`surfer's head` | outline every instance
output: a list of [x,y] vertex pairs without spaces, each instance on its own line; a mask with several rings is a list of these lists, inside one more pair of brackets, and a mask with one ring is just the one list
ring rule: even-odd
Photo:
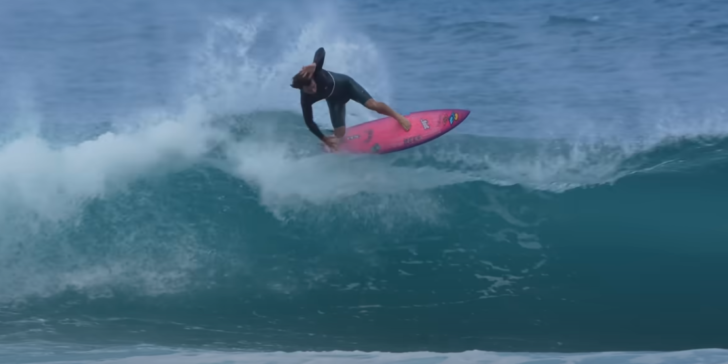
[[304,77],[300,72],[293,77],[291,87],[295,88],[300,89],[309,94],[315,94],[317,89],[315,81],[311,78]]

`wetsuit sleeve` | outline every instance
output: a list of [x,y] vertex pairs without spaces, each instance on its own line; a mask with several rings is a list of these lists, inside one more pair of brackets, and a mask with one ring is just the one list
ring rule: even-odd
[[325,51],[323,47],[320,47],[316,52],[313,61],[316,65],[316,67],[315,74],[319,73],[322,69],[324,63],[325,55]]
[[302,111],[306,125],[310,131],[320,139],[324,141],[324,136],[315,122],[314,123],[313,117],[312,104],[304,99],[303,94],[301,98],[301,103]]

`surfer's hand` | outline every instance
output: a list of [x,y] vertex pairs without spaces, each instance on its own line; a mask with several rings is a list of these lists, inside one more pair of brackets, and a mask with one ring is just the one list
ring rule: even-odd
[[309,65],[303,67],[300,72],[304,77],[309,78],[312,76],[316,69],[316,63],[313,63]]
[[323,142],[333,151],[337,151],[338,149],[339,139],[333,136],[328,136],[324,138]]

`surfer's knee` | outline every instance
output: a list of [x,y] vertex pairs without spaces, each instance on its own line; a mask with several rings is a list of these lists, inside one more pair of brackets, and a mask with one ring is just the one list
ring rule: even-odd
[[346,131],[346,127],[345,126],[341,126],[334,129],[334,134],[337,138],[341,138],[344,137]]

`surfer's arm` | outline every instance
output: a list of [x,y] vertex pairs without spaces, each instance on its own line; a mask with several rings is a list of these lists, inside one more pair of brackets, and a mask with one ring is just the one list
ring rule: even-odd
[[321,140],[323,141],[325,138],[323,134],[313,119],[313,112],[311,103],[307,102],[302,96],[301,104],[304,120],[309,130]]
[[319,73],[322,69],[324,63],[325,55],[325,51],[323,47],[320,47],[316,52],[314,57],[313,62],[316,66],[314,74],[315,74]]
[[307,78],[312,77],[314,78],[321,72],[324,61],[325,55],[324,47],[320,47],[316,52],[314,58],[313,63],[302,68],[300,73]]

